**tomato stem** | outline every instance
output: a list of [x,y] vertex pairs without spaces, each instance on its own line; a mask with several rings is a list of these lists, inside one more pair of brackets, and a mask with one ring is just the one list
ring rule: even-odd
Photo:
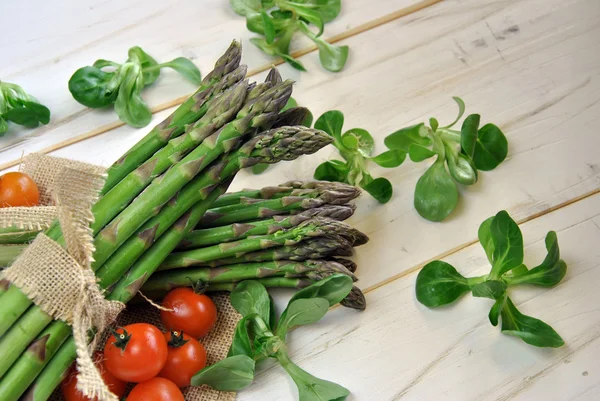
[[208,283],[204,281],[199,279],[196,281],[189,277],[187,277],[191,284],[192,289],[196,294],[200,295],[204,294],[207,290],[209,285],[208,284]]
[[[116,341],[113,343],[115,346],[123,351],[125,351],[127,345],[131,338],[131,334],[126,331],[123,327],[118,327],[115,331],[115,329],[112,330],[113,334],[115,337]],[[123,332],[121,333],[117,332],[120,328]]]
[[178,348],[186,344],[189,340],[185,340],[183,331],[179,332],[171,330],[171,338],[168,342],[168,346],[171,348]]

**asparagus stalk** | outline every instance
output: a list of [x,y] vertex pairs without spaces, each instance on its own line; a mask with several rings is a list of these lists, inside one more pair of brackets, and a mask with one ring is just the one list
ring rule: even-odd
[[[301,261],[309,259],[320,259],[332,256],[352,256],[352,244],[346,239],[339,237],[318,237],[305,240],[298,244],[272,248],[260,251],[252,252],[228,258],[224,258],[199,264],[198,266],[216,267],[221,266],[241,263],[286,260]],[[348,264],[340,262],[346,266]]]
[[[252,278],[253,281],[256,281],[268,288],[289,288],[300,289],[319,281],[326,276],[323,276],[313,279],[306,277],[300,277],[292,278],[284,276],[273,276],[275,277],[257,278]],[[366,309],[366,300],[362,291],[358,287],[353,286],[352,290],[340,303],[342,306],[361,311]],[[205,287],[205,292],[217,292],[226,291],[231,292],[241,280],[239,281],[211,283]],[[145,296],[155,301],[159,301],[167,294],[161,290],[156,292],[143,292]],[[139,300],[140,304],[143,301]]]
[[25,249],[27,246],[27,244],[13,244],[11,245],[0,245],[0,268],[9,266]]
[[212,93],[211,88],[215,85],[226,75],[238,68],[241,58],[241,47],[238,41],[233,41],[229,48],[216,62],[213,70],[203,80],[198,90],[175,110],[170,116],[153,129],[140,141],[135,145],[107,170],[107,179],[101,194],[105,194],[117,184],[167,143],[170,139],[181,135],[184,131],[186,125],[192,123],[201,117],[206,110],[202,107]]
[[0,274],[0,297],[8,290],[10,286],[10,282],[7,280],[2,278],[1,272]]
[[9,227],[5,228],[0,228],[0,244],[20,244],[29,242],[34,239],[41,230],[36,230],[22,229],[15,227]]
[[361,193],[358,188],[346,184],[336,183],[330,183],[317,188],[313,188],[294,195],[285,196],[277,199],[261,200],[256,199],[242,198],[240,203],[211,209],[203,217],[199,225],[204,228],[216,227],[234,223],[269,217],[280,214],[286,214],[305,209],[309,209],[321,206],[325,204],[342,205],[357,197]]
[[[237,153],[238,168],[246,167],[254,163],[265,162],[273,163],[282,160],[291,160],[302,154],[312,153],[331,142],[331,138],[326,134],[320,131],[303,128],[286,127],[286,129],[277,129],[258,135],[245,143]],[[136,261],[127,274],[115,286],[107,298],[126,302],[134,296],[140,287],[156,269],[164,258],[198,222],[213,200],[200,202],[193,207],[183,216],[147,250],[141,258]],[[60,362],[55,363],[60,365],[58,370],[50,371],[45,369],[40,377],[41,387],[36,384],[30,390],[36,399],[45,399],[50,393],[38,397],[42,389],[50,390],[59,384],[62,373]],[[26,363],[28,376],[33,381],[44,365],[35,364],[21,358],[15,364]],[[65,355],[72,361],[75,357],[75,351],[73,341],[67,341],[63,347],[68,350],[58,354]],[[232,174],[226,170],[222,163],[218,163],[216,170],[212,173],[218,173],[219,177],[228,177]],[[14,394],[21,394],[29,383],[22,383],[12,385]],[[49,328],[51,335],[55,335],[64,323],[55,321]],[[47,354],[44,363],[53,356]]]
[[174,288],[193,285],[198,282],[210,284],[229,282],[236,282],[251,279],[279,276],[291,278],[310,277],[309,274],[318,274],[323,276],[340,273],[350,276],[356,281],[356,277],[341,264],[334,261],[320,260],[308,260],[301,262],[284,260],[268,262],[245,263],[216,268],[192,268],[161,272],[153,275],[144,285],[141,290],[146,295],[165,294]]
[[160,266],[160,270],[166,270],[192,266],[228,257],[237,256],[246,253],[284,245],[292,245],[311,237],[341,237],[347,240],[354,246],[362,245],[368,241],[366,235],[346,224],[327,218],[314,218],[300,224],[293,228],[281,230],[269,235],[260,236],[198,249],[183,251],[170,254]]
[[[256,235],[265,235],[270,234],[285,228],[291,228],[313,217],[328,217],[333,219],[342,221],[348,218],[354,213],[355,207],[351,205],[324,205],[313,209],[301,210],[298,214],[283,216],[277,215],[267,219],[242,223],[236,223],[218,227],[195,230],[188,234],[182,242],[178,245],[177,249],[192,249],[241,239]],[[261,208],[256,208],[257,214],[261,214]]]
[[[93,207],[94,221],[91,226],[93,232],[98,232],[120,212],[157,177],[180,160],[193,149],[197,147],[202,141],[231,120],[243,105],[248,84],[246,80],[236,84],[229,90],[204,105],[210,104],[207,113],[190,128],[187,133],[171,140],[144,163],[125,177],[107,193],[99,199]],[[226,76],[224,80],[230,79],[235,82],[239,82],[239,76],[232,77]],[[244,76],[245,70],[240,75]]]
[[325,203],[339,205],[344,204],[360,195],[360,189],[350,185],[341,183],[324,181],[290,181],[276,186],[265,187],[259,190],[251,189],[245,189],[241,191],[226,194],[219,198],[212,208],[217,208],[237,204],[250,204],[258,200],[278,199],[283,197],[296,196],[321,197]]
[[231,150],[243,135],[254,127],[260,127],[265,125],[266,120],[274,118],[290,96],[292,87],[292,81],[286,81],[268,90],[254,102],[248,110],[242,109],[235,120],[227,124],[221,129],[207,138],[196,148],[171,168],[159,179],[154,180],[134,201],[97,234],[94,242],[95,248],[93,267],[98,268],[126,240],[155,213],[188,182],[208,165],[221,155]]

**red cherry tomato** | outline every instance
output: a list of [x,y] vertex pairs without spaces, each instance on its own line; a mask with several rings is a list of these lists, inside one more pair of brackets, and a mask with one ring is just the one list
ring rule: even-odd
[[0,177],[0,207],[33,206],[39,205],[39,190],[32,178],[25,174],[20,172],[9,172]]
[[[113,376],[104,366],[103,354],[100,352],[94,352],[94,361],[101,374],[103,380],[113,394],[120,398],[125,394],[127,383],[120,380]],[[76,388],[77,382],[77,370],[74,362],[66,376],[66,377],[61,384],[62,393],[66,401],[91,401],[91,399],[85,396]],[[96,396],[92,401],[97,401]]]
[[178,387],[182,388],[190,385],[191,379],[197,372],[206,366],[206,348],[195,339],[184,333],[172,331],[164,334],[169,346],[167,361],[165,365],[158,376],[166,378],[175,383]]
[[157,375],[163,367],[166,361],[168,352],[167,343],[161,331],[153,325],[142,323],[136,323],[117,329],[113,335],[109,337],[104,347],[105,367],[118,379],[129,382],[140,382],[148,380]]
[[215,325],[217,318],[217,310],[215,305],[211,299],[205,295],[195,293],[191,288],[180,287],[169,292],[163,300],[162,306],[174,311],[165,311],[161,310],[161,318],[167,329],[177,331],[181,331],[195,338],[200,338],[205,336]]
[[157,377],[138,384],[133,388],[126,400],[129,401],[184,401],[184,397],[181,391],[173,382],[161,377]]

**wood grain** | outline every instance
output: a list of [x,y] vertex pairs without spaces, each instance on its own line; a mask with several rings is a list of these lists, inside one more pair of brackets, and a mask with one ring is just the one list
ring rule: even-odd
[[[318,377],[340,383],[352,391],[352,400],[532,400],[594,400],[600,383],[598,354],[600,350],[600,294],[596,289],[600,274],[600,251],[596,245],[600,240],[600,194],[521,225],[526,247],[526,264],[533,266],[540,262],[546,254],[543,240],[548,230],[557,231],[562,257],[568,264],[568,276],[556,287],[551,289],[516,287],[509,292],[521,312],[541,319],[554,327],[568,344],[561,349],[536,349],[515,338],[501,334],[499,328],[491,326],[486,317],[493,301],[474,298],[468,293],[455,304],[438,310],[429,310],[417,302],[414,295],[416,273],[378,289],[367,296],[368,308],[363,314],[339,307],[318,324],[301,328],[293,332],[290,339],[293,360],[303,368]],[[256,382],[238,396],[239,401],[292,399],[295,389],[281,369],[267,366],[258,376]],[[480,245],[475,244],[445,259],[467,277],[489,273],[489,264]]]
[[[19,161],[21,152],[31,152],[48,153],[101,134],[124,125],[115,115],[106,112],[101,114],[102,119],[98,119],[97,110],[84,109],[79,105],[80,110],[74,113],[65,115],[64,110],[51,107],[54,116],[50,125],[31,131],[12,127],[10,136],[0,142],[0,157],[11,159],[0,164],[0,170],[15,166]],[[437,3],[442,0],[403,0],[394,2],[390,0],[378,2],[377,7],[371,7],[367,1],[361,0],[344,5],[344,11],[338,19],[327,26],[327,40],[333,43],[355,35]],[[195,54],[204,48],[193,51],[192,58],[202,62],[210,63],[227,45],[231,38],[244,37],[244,61],[250,65],[249,75],[252,76],[282,63],[281,59],[268,57],[246,42],[251,33],[244,30],[243,18],[236,18],[230,10],[224,12],[222,3],[211,2],[202,17],[212,19],[218,29],[222,29],[218,42],[223,48],[218,48],[212,35],[208,35],[214,41],[207,43],[205,38],[194,49],[204,46],[216,49],[216,53],[203,53],[201,57]],[[163,78],[148,91],[143,92],[154,113],[180,104],[191,92],[191,85],[172,76],[168,79]],[[159,8],[156,14],[148,15],[156,29],[162,24],[172,23],[160,2],[149,2],[143,9]],[[183,25],[192,24],[192,18],[197,17],[198,3],[183,2],[183,8],[191,12],[177,15]],[[295,57],[300,57],[314,51],[316,47],[307,40],[298,40],[293,45]],[[8,78],[27,81],[28,73],[40,71],[41,65],[23,69],[13,76],[9,73]],[[124,26],[116,30],[126,38],[133,37],[133,32],[139,28],[139,23]],[[96,50],[96,42],[106,44],[108,38],[100,38],[73,52]],[[164,43],[158,43],[163,53],[151,52],[156,58],[171,57],[172,49],[164,47]],[[21,48],[10,47],[7,58],[16,64]],[[70,109],[73,105],[73,100],[68,92],[58,91],[61,98]],[[231,21],[238,21],[235,33],[225,28]],[[185,39],[176,36],[168,43],[173,47],[179,46],[179,42],[171,42]],[[96,121],[103,121],[102,126],[91,128]],[[64,67],[64,57],[59,57],[57,63]],[[78,134],[73,129],[86,129]],[[186,31],[178,25],[182,36]],[[88,18],[94,17],[95,13],[89,13]],[[172,99],[166,102],[160,98]],[[113,7],[116,3],[108,3]],[[64,76],[66,82],[69,76]],[[46,82],[45,89],[49,87]],[[163,54],[168,52],[168,57]]]

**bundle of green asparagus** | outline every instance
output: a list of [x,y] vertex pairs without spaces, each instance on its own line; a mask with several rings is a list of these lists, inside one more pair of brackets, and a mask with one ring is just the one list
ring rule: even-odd
[[[303,154],[310,154],[331,142],[331,137],[320,131],[298,126],[286,126],[285,121],[297,121],[301,109],[280,113],[291,93],[292,83],[281,79],[276,71],[271,72],[264,83],[250,84],[244,79],[246,67],[239,65],[241,49],[235,41],[203,81],[199,90],[164,121],[157,126],[108,170],[108,177],[101,197],[92,209],[95,221],[91,224],[95,249],[92,267],[106,292],[106,299],[128,302],[174,249],[199,222],[215,200],[224,194],[238,170],[259,163],[275,163],[281,160],[292,160]],[[55,321],[27,298],[17,286],[11,284],[0,297],[0,401],[11,401],[21,398],[39,401],[48,399],[75,358],[75,347],[70,327],[62,321]],[[64,244],[60,225],[56,222],[44,233],[59,244]]]
[[[312,182],[290,182],[274,187],[225,194],[216,201],[200,222],[196,230],[192,231],[164,261],[158,270],[141,289],[144,296],[159,301],[167,292],[176,287],[189,286],[206,291],[232,290],[239,281],[256,280],[268,287],[302,288],[333,274],[342,273],[356,279],[354,273],[356,266],[349,260],[338,257],[352,255],[352,248],[367,242],[367,237],[355,229],[341,222],[351,216],[355,209],[349,202],[361,193],[357,188],[346,184],[316,181]],[[362,311],[366,306],[364,297],[357,287],[342,304]]]

